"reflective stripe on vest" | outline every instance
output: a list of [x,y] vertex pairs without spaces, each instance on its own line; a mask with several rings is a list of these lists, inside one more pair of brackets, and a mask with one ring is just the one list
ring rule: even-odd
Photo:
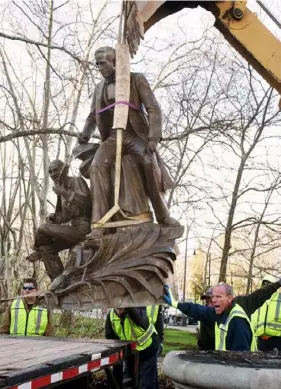
[[281,324],[281,294],[277,291],[272,295],[270,299],[265,302],[252,316],[252,323],[256,336],[259,337],[264,335],[271,336],[280,336]]
[[136,349],[139,351],[143,350],[150,346],[152,342],[152,335],[156,331],[152,323],[150,323],[148,328],[146,331],[142,328],[138,326],[127,316],[125,317],[124,322],[122,326],[120,317],[116,313],[113,308],[110,312],[110,318],[113,330],[119,338],[121,340],[129,340],[136,341],[137,344]]
[[[11,323],[12,333],[10,328],[10,333],[17,334],[18,332],[18,327],[19,315],[19,311],[21,300],[22,299],[19,299],[15,300],[15,308],[16,312],[14,316],[13,325],[12,324],[12,318],[13,316],[11,311]],[[24,306],[25,315],[26,317],[26,311]],[[26,322],[26,318],[25,316],[25,320]]]
[[133,336],[136,340],[139,345],[143,345],[146,341],[150,339],[153,333],[156,332],[154,327],[152,323],[150,323],[148,328],[141,336],[137,336],[135,329],[135,326],[131,319],[129,319],[129,320],[131,327],[131,332]]
[[159,309],[159,305],[150,305],[152,306],[147,306],[146,309],[147,315],[150,322],[151,322],[154,326],[157,320]]
[[281,305],[281,293],[279,293],[277,299],[276,305],[275,316],[275,321],[280,321]]
[[247,315],[243,309],[237,304],[235,304],[235,305],[230,312],[225,324],[220,324],[219,327],[217,323],[216,322],[215,329],[215,349],[218,350],[226,351],[226,339],[228,331],[230,321],[235,317],[240,317],[245,319],[249,324],[252,334],[252,340],[250,350],[252,351],[256,351],[257,349],[256,340],[254,334],[254,332],[252,328],[251,323]]
[[11,317],[10,330],[10,334],[22,336],[26,335],[33,336],[39,336],[44,335],[48,324],[48,313],[47,309],[38,306],[34,307],[27,313],[25,306],[22,299],[17,299],[13,301],[10,309]]

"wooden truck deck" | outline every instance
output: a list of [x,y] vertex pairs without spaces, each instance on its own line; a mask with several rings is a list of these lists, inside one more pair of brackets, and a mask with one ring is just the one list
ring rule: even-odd
[[0,388],[21,389],[37,389],[57,386],[63,383],[67,380],[73,379],[113,365],[123,361],[134,352],[135,344],[131,342],[123,342],[103,339],[99,340],[39,337],[17,337],[0,335]]

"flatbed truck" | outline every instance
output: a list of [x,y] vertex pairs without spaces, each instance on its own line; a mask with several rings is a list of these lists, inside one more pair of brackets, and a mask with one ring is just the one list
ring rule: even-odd
[[[109,386],[114,389],[137,388],[138,382],[138,355],[135,342],[130,342],[100,339],[80,339],[41,337],[24,337],[4,335],[0,335],[0,389],[45,389],[49,388],[70,389],[86,389],[95,387],[93,376],[95,372],[104,369],[108,379]],[[122,373],[129,362],[133,367],[131,376],[124,379]],[[117,375],[112,373],[114,368],[119,372],[120,379],[116,379]]]

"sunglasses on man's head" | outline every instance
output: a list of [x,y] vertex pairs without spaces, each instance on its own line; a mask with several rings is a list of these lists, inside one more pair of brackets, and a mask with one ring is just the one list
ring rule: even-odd
[[30,291],[35,289],[35,287],[33,286],[23,286],[23,288],[21,289],[25,290],[29,290]]

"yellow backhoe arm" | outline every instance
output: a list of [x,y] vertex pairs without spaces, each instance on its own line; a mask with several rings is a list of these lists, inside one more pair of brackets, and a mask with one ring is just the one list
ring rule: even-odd
[[215,17],[215,27],[222,33],[225,38],[257,71],[267,82],[281,94],[281,43],[267,28],[258,18],[258,17],[247,8],[247,1],[132,1],[127,9],[127,38],[132,56],[136,53],[139,44],[144,34],[149,28],[160,20],[186,7],[193,8],[200,6],[211,12]]

